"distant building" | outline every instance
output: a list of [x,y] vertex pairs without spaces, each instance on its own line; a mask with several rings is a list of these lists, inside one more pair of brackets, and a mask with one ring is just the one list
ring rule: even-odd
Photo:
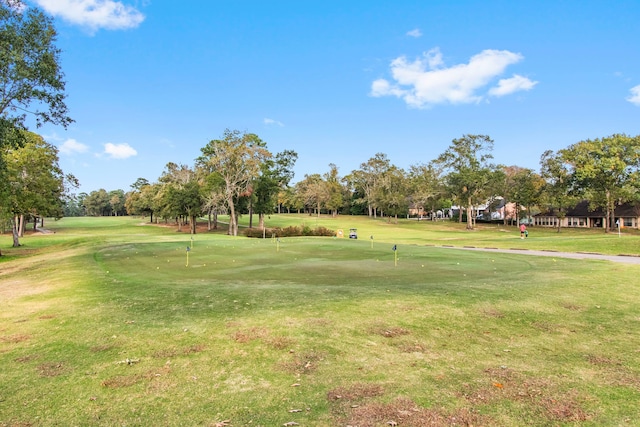
[[[597,228],[601,228],[605,222],[605,212],[600,208],[593,210],[589,210],[588,201],[581,201],[574,207],[568,210],[565,217],[561,219],[557,217],[557,213],[550,211],[541,213],[534,216],[534,224],[537,226],[558,227],[558,223],[560,227]],[[636,229],[640,227],[640,205],[628,204],[623,204],[616,207],[614,211],[614,218],[618,221],[622,227],[632,228]]]

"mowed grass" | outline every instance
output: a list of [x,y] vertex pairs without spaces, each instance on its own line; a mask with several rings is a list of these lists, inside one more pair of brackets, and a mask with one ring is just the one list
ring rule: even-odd
[[[598,239],[640,241],[630,233],[622,237],[562,232],[559,236],[534,229],[529,239],[521,242],[515,229],[485,229],[468,233],[452,225],[405,221],[398,224],[348,217],[338,219],[280,215],[266,219],[268,223],[350,228],[355,223],[361,238],[357,240],[311,237],[272,239],[231,238],[220,233],[198,233],[194,238],[171,227],[150,226],[135,218],[70,218],[46,225],[56,234],[26,236],[23,248],[6,250],[11,236],[1,235],[4,256],[0,264],[0,426],[117,425],[279,426],[295,422],[302,426],[411,426],[634,425],[640,418],[640,293],[638,289],[640,266],[498,253],[455,251],[435,246],[444,244],[507,247],[535,244],[536,239],[548,239],[547,249],[558,249],[570,233],[573,248],[591,247]],[[397,243],[397,266],[391,247]],[[631,245],[613,249],[627,252]]]

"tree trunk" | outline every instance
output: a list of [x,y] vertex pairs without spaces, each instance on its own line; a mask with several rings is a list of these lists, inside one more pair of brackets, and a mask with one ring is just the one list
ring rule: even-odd
[[20,247],[19,236],[20,238],[18,229],[19,225],[19,218],[18,216],[14,216],[12,220],[12,231],[13,243],[13,247]]
[[258,228],[264,230],[265,228],[265,223],[264,219],[265,215],[262,213],[260,213],[259,216],[259,224]]
[[191,218],[191,234],[194,235],[196,234],[197,230],[197,219],[195,215],[192,215]]
[[473,229],[473,206],[471,200],[471,198],[468,198],[467,218],[467,224],[466,228],[469,230]]

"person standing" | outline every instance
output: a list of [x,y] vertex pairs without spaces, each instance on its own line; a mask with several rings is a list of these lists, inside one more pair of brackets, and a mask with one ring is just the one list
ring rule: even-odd
[[521,239],[524,239],[527,233],[526,225],[523,222],[520,226],[520,229]]

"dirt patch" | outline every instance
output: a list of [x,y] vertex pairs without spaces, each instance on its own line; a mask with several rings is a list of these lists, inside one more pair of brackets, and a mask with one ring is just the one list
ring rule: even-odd
[[321,362],[325,359],[326,355],[322,352],[311,350],[300,354],[294,353],[290,353],[291,359],[279,363],[279,367],[286,372],[298,374],[308,374],[315,371]]
[[68,371],[65,365],[61,362],[50,362],[42,364],[37,367],[38,374],[42,377],[55,377],[63,374]]
[[168,348],[160,350],[154,353],[152,357],[159,358],[171,358],[179,356],[186,356],[192,354],[196,354],[202,352],[206,347],[202,344],[199,344],[179,349],[177,348]]
[[560,305],[567,310],[576,311],[582,311],[583,309],[583,307],[572,303],[564,303]]
[[130,375],[128,376],[118,376],[107,379],[102,382],[101,385],[107,388],[113,388],[113,389],[129,387],[134,385],[139,382],[143,378],[139,375]]
[[265,340],[265,343],[271,347],[277,350],[282,350],[290,348],[294,346],[296,342],[295,340],[287,337],[277,336],[279,337],[270,337]]
[[13,344],[28,341],[31,337],[30,335],[26,334],[13,334],[15,335],[4,336],[0,337],[0,342],[7,343],[11,343]]
[[481,310],[481,312],[485,317],[494,318],[504,318],[504,313],[503,313],[499,310],[489,307],[491,308],[485,308]]
[[252,327],[252,328],[241,330],[235,331],[232,335],[232,339],[237,342],[242,343],[246,343],[254,340],[263,338],[268,337],[269,333],[266,328]]
[[379,325],[375,325],[369,328],[369,333],[386,337],[387,338],[391,338],[408,335],[411,333],[408,329],[396,326]]
[[108,351],[115,347],[114,346],[110,344],[102,344],[104,345],[99,345],[91,347],[90,350],[90,351],[94,353],[98,353]]
[[26,356],[19,357],[15,359],[16,362],[21,363],[26,363],[39,359],[40,356],[36,355],[24,355]]
[[353,408],[343,417],[339,417],[340,425],[349,425],[361,427],[396,426],[413,427],[473,426],[491,425],[490,419],[468,408],[462,408],[450,413],[439,410],[422,408],[410,399],[406,398],[399,398],[389,403],[371,403]]
[[591,416],[582,406],[582,402],[586,399],[573,390],[566,392],[560,390],[558,385],[549,379],[526,378],[512,370],[505,367],[484,370],[486,379],[482,384],[472,386],[467,385],[468,390],[462,396],[473,405],[495,404],[502,400],[518,401],[526,406],[528,411],[551,422],[558,422],[562,423],[587,421]]
[[341,387],[331,390],[327,393],[327,399],[330,401],[341,401],[350,403],[367,398],[380,396],[384,394],[384,390],[382,386],[377,384],[358,383],[347,387]]

